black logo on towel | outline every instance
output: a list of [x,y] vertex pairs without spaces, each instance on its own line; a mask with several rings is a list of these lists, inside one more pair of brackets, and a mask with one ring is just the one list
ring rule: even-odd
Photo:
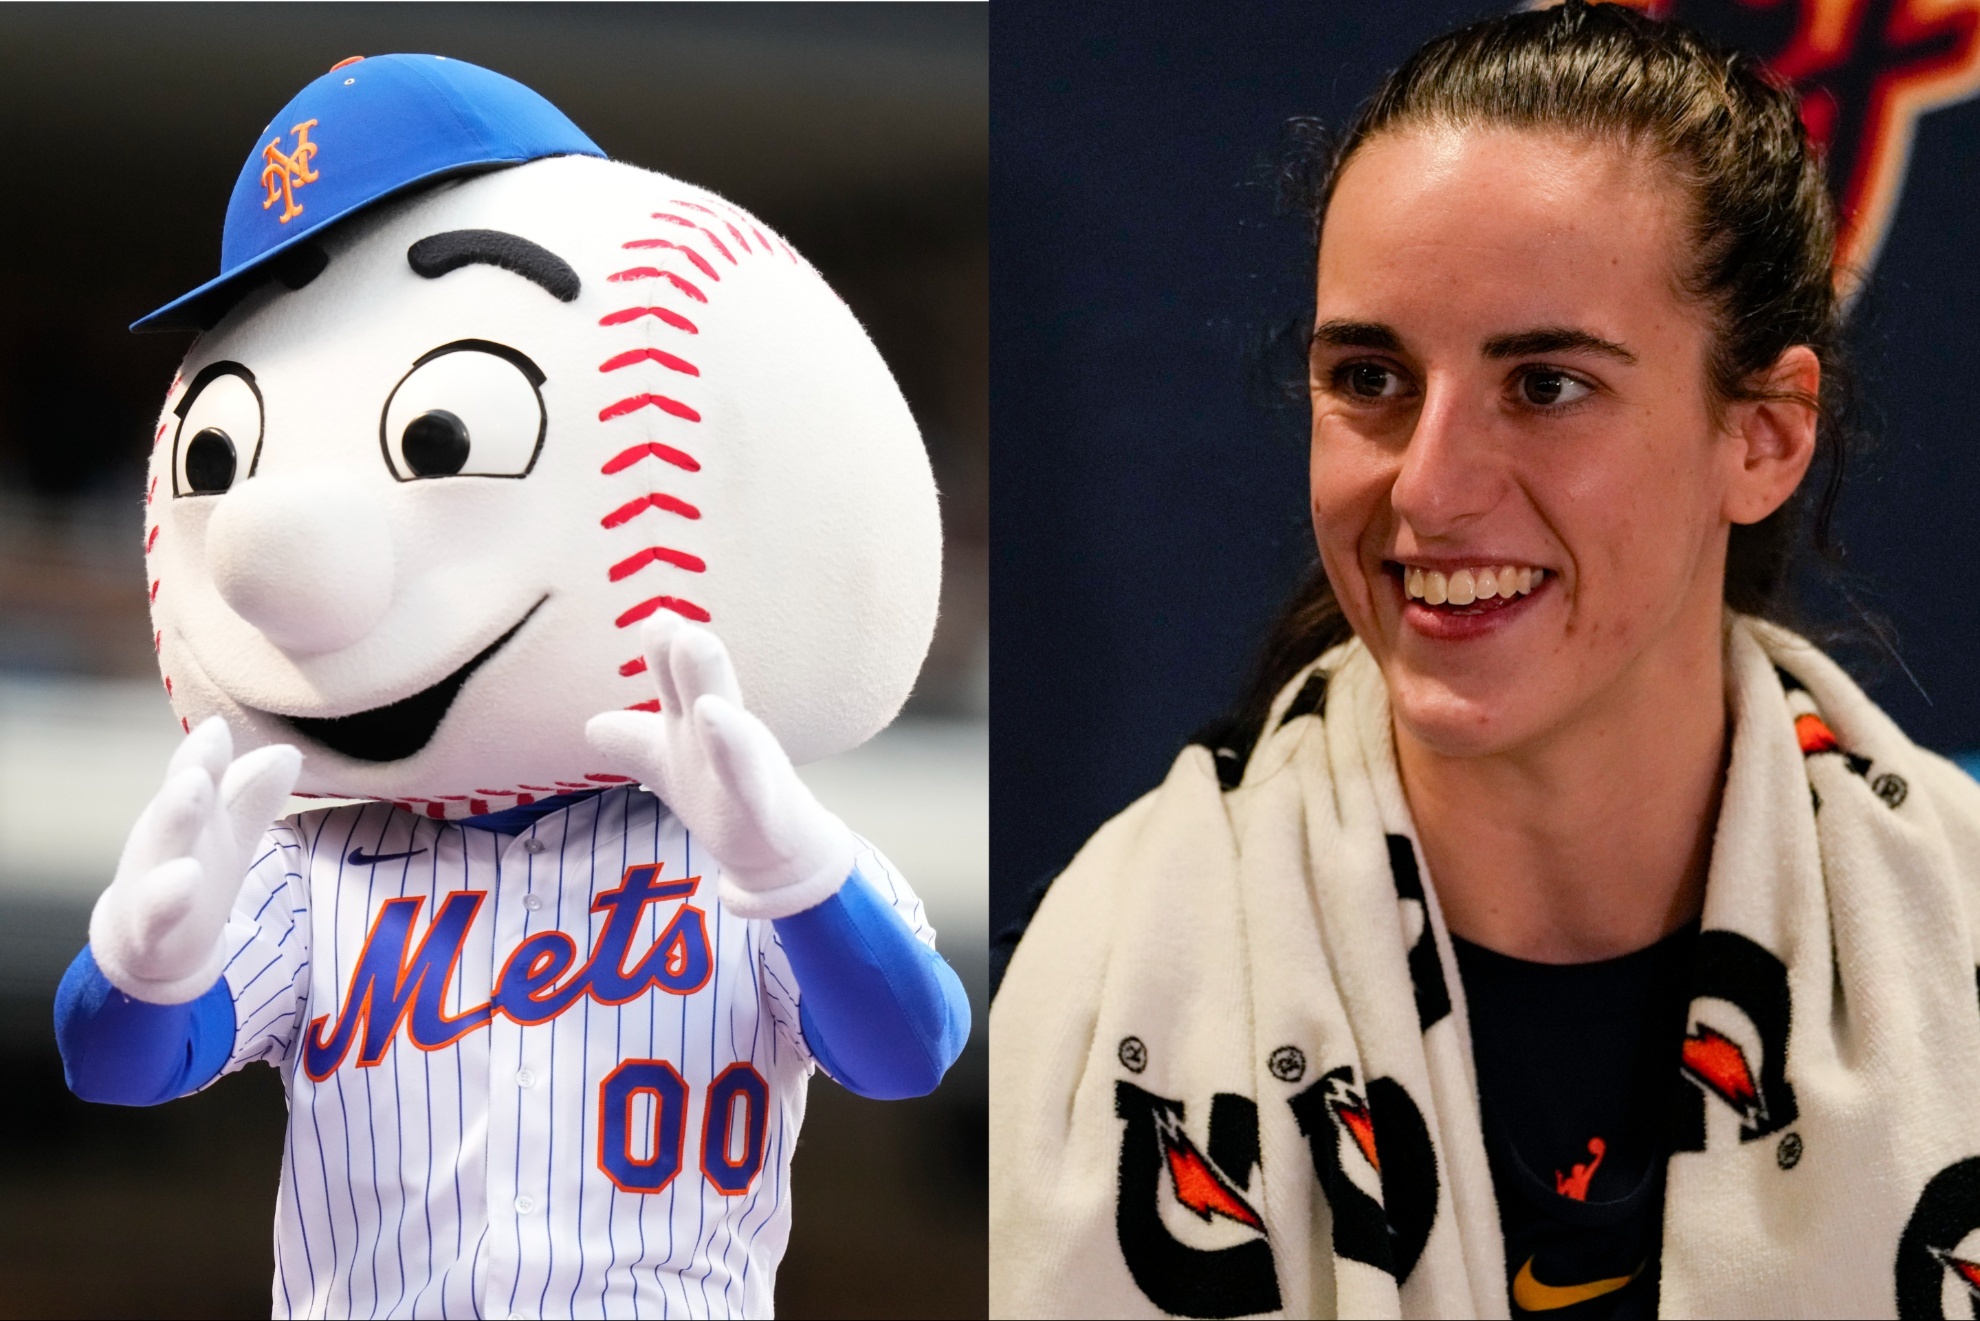
[[[1893,810],[1900,808],[1908,796],[1908,783],[1900,774],[1886,771],[1872,776],[1873,760],[1843,747],[1836,735],[1820,714],[1814,711],[1805,711],[1795,715],[1794,723],[1798,744],[1805,758],[1827,755],[1838,756],[1849,771],[1863,780],[1880,801]],[[1777,666],[1776,671],[1786,692],[1807,695],[1805,686]],[[1822,799],[1811,787],[1815,808],[1819,812]]]
[[[1123,1123],[1118,1177],[1117,1234],[1131,1276],[1153,1304],[1172,1315],[1219,1318],[1274,1311],[1281,1306],[1272,1254],[1262,1219],[1247,1192],[1260,1159],[1256,1103],[1241,1096],[1218,1092],[1211,1103],[1207,1148],[1199,1148],[1184,1128],[1185,1104],[1147,1092],[1127,1081],[1116,1081],[1116,1115]],[[1255,1235],[1223,1248],[1199,1248],[1180,1241],[1162,1219],[1165,1200],[1228,1236],[1234,1228]]]
[[[1705,930],[1698,937],[1692,987],[1693,998],[1715,998],[1737,1006],[1751,1025],[1754,1039],[1743,1045],[1738,1036],[1700,1019],[1683,1041],[1677,1099],[1675,1149],[1701,1152],[1706,1146],[1706,1097],[1730,1107],[1740,1118],[1742,1144],[1782,1131],[1799,1117],[1795,1094],[1784,1073],[1792,1013],[1785,965],[1777,956],[1746,937],[1728,930]],[[1747,1047],[1757,1041],[1758,1068]]]
[[1274,1049],[1268,1057],[1268,1068],[1274,1076],[1284,1082],[1295,1083],[1301,1080],[1308,1065],[1304,1054],[1298,1047],[1287,1045]]
[[1895,1285],[1898,1316],[1904,1320],[1944,1317],[1944,1287],[1948,1280],[1963,1289],[1976,1312],[1980,1312],[1980,1259],[1980,1251],[1970,1248],[1961,1252],[1962,1241],[1980,1225],[1980,1155],[1954,1162],[1928,1181],[1899,1240],[1895,1260]]
[[[1426,1123],[1408,1092],[1392,1078],[1377,1078],[1368,1083],[1365,1096],[1354,1089],[1354,1069],[1346,1065],[1331,1070],[1288,1102],[1306,1138],[1314,1170],[1333,1215],[1333,1249],[1338,1256],[1370,1264],[1393,1274],[1399,1283],[1407,1279],[1422,1254],[1435,1220],[1440,1185],[1436,1157]],[[1365,1185],[1380,1188],[1380,1200]]]

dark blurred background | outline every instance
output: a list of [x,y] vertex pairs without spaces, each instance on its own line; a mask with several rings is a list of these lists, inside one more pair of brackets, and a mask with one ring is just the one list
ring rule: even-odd
[[[1406,6],[1290,0],[1119,8],[998,0],[992,39],[992,417],[997,453],[991,616],[1003,638],[990,679],[995,705],[992,931],[1019,917],[1031,886],[1057,871],[1102,822],[1156,784],[1189,735],[1233,702],[1271,615],[1314,554],[1306,506],[1305,407],[1268,407],[1273,333],[1311,315],[1310,261],[1300,221],[1275,214],[1271,169],[1289,115],[1318,116],[1338,129],[1389,68],[1434,34],[1512,6],[1483,0],[1418,0]],[[1840,523],[1847,577],[1810,595],[1810,616],[1854,625],[1845,657],[1902,727],[1928,746],[1955,754],[1980,748],[1980,596],[1942,585],[1972,550],[1980,485],[1973,430],[1980,411],[1980,103],[1969,101],[1980,65],[1974,5],[1946,6],[1921,23],[1902,0],[1851,3],[1846,41],[1827,54],[1800,48],[1820,0],[1670,0],[1658,6],[1789,68],[1827,123],[1841,193],[1880,148],[1904,178],[1880,251],[1853,312],[1852,336],[1880,449],[1850,471]],[[1879,136],[1867,110],[1899,103],[1895,89],[1930,87],[1945,104],[1920,118],[1905,174],[1902,137]]]
[[[84,937],[88,909],[176,737],[149,649],[139,509],[148,436],[186,337],[127,335],[128,322],[216,273],[224,202],[260,125],[306,83],[346,56],[401,51],[446,53],[507,73],[550,98],[614,157],[713,187],[782,231],[822,270],[872,333],[919,417],[942,490],[948,551],[941,628],[906,718],[869,748],[817,770],[818,792],[886,848],[921,890],[982,1015],[984,972],[987,458],[987,14],[982,4],[5,5],[0,14],[0,608],[0,1218],[0,1315],[265,1316],[283,1104],[273,1071],[253,1068],[199,1096],[146,1112],[81,1105],[64,1090],[49,1030],[53,985]],[[984,1055],[980,1033],[941,1091],[922,1101],[881,1106],[817,1081],[795,1166],[796,1227],[778,1287],[779,1311],[794,1316],[981,1316],[984,1311]]]

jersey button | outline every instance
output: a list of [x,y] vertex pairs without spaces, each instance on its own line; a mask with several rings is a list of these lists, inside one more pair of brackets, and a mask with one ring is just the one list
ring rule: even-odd
[[535,1200],[526,1194],[518,1196],[515,1200],[514,1205],[517,1214],[529,1215],[535,1208]]
[[535,894],[526,894],[522,901],[525,909],[532,912],[539,911],[543,906],[543,900]]
[[525,840],[523,846],[525,851],[531,854],[541,854],[547,846],[540,840],[533,837]]
[[525,1068],[518,1071],[515,1079],[518,1086],[525,1089],[532,1088],[537,1078],[531,1069]]

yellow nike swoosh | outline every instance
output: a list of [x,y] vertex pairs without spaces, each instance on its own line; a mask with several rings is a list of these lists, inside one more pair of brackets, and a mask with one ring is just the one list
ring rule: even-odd
[[1536,1312],[1560,1309],[1617,1291],[1632,1282],[1643,1267],[1626,1275],[1597,1280],[1577,1285],[1557,1286],[1543,1284],[1534,1276],[1531,1256],[1520,1269],[1512,1285],[1513,1302],[1522,1310]]

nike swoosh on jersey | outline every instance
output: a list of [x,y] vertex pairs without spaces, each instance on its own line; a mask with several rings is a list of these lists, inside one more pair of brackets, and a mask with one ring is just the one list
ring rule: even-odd
[[369,866],[381,863],[407,859],[427,852],[425,848],[402,852],[383,854],[366,854],[361,847],[354,847],[345,860],[351,866]]
[[1514,1302],[1520,1309],[1530,1312],[1557,1310],[1617,1291],[1631,1283],[1642,1270],[1642,1265],[1628,1275],[1606,1278],[1575,1285],[1553,1286],[1538,1281],[1533,1272],[1533,1258],[1528,1257],[1513,1282],[1512,1293]]

